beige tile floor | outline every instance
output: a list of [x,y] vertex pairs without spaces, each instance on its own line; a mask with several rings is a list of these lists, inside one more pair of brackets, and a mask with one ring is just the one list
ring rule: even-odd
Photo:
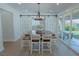
[[38,52],[34,51],[33,54],[30,54],[30,49],[27,48],[29,47],[23,48],[20,47],[21,43],[20,45],[20,40],[19,40],[15,42],[5,42],[4,45],[5,50],[2,52],[0,52],[0,55],[3,56],[76,56],[76,54],[68,48],[65,46],[59,41],[58,40],[57,46],[51,46],[55,49],[52,49],[52,54],[48,53],[50,52],[48,51],[43,52],[43,55],[42,53],[38,54]]

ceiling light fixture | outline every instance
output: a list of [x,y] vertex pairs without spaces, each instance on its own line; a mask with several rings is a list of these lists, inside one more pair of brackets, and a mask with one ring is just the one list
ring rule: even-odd
[[45,18],[41,16],[40,13],[40,3],[37,3],[38,7],[37,17],[36,15],[35,20],[43,20]]

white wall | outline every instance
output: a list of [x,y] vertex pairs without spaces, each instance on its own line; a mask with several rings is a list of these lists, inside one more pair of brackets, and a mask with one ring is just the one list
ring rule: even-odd
[[0,8],[1,8],[12,13],[13,13],[13,27],[14,35],[14,39],[11,40],[14,41],[18,40],[21,34],[19,34],[20,32],[20,19],[19,15],[20,15],[18,11],[11,7],[6,4],[0,4]]
[[21,29],[22,33],[27,32],[32,30],[32,16],[22,16],[21,19]]
[[[21,28],[20,27],[21,24],[20,24],[20,17],[19,17],[19,12],[16,10],[5,4],[0,4],[0,51],[4,50],[4,48],[3,48],[3,39],[4,39],[4,41],[15,41],[19,39],[21,34],[20,33],[21,33],[20,30]],[[8,12],[4,12],[2,13],[3,10],[9,11]],[[11,12],[10,14],[9,12]],[[3,21],[2,19],[4,19]],[[2,32],[4,32],[2,33]],[[4,16],[3,15],[4,15]],[[3,31],[2,31],[3,30]],[[5,34],[4,34],[5,33]]]
[[2,28],[1,25],[2,27],[1,22],[1,10],[0,13],[0,52],[4,49],[3,46],[3,41],[2,32]]
[[14,29],[14,33],[15,41],[19,39],[21,35],[21,21],[19,13],[14,13],[13,15],[13,19]]
[[2,9],[1,18],[2,27],[3,33],[2,31],[3,35],[3,41],[14,41],[14,36],[13,23],[13,14],[10,12],[3,10]]
[[[20,17],[19,17],[19,12],[15,10],[16,10],[5,4],[0,4],[0,52],[4,50],[4,47],[3,47],[3,39],[4,39],[4,41],[15,41],[18,40],[21,34],[20,34],[20,21],[19,20],[20,20]],[[2,10],[5,10],[9,12],[6,12]],[[9,13],[10,11],[11,13]],[[2,19],[4,19],[2,20]],[[2,11],[3,11],[3,12]],[[2,31],[3,30],[3,31]]]
[[50,31],[54,33],[58,32],[57,31],[57,20],[55,16],[46,16],[45,23],[45,29],[46,31]]

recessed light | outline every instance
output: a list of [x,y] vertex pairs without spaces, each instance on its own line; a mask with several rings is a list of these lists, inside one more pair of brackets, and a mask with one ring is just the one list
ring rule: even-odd
[[18,3],[20,5],[23,3]]
[[56,5],[59,5],[59,3],[56,3]]

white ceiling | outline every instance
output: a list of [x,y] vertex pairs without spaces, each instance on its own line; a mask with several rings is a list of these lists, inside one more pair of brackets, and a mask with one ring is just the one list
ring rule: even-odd
[[[40,6],[40,12],[43,13],[51,13],[56,14],[63,11],[76,5],[78,4],[76,3],[61,3],[58,5],[55,4],[57,3],[41,3]],[[38,5],[35,3],[24,3],[20,4],[16,3],[9,3],[7,4],[19,11],[23,13],[28,13],[26,12],[33,13],[37,13],[38,9]]]

